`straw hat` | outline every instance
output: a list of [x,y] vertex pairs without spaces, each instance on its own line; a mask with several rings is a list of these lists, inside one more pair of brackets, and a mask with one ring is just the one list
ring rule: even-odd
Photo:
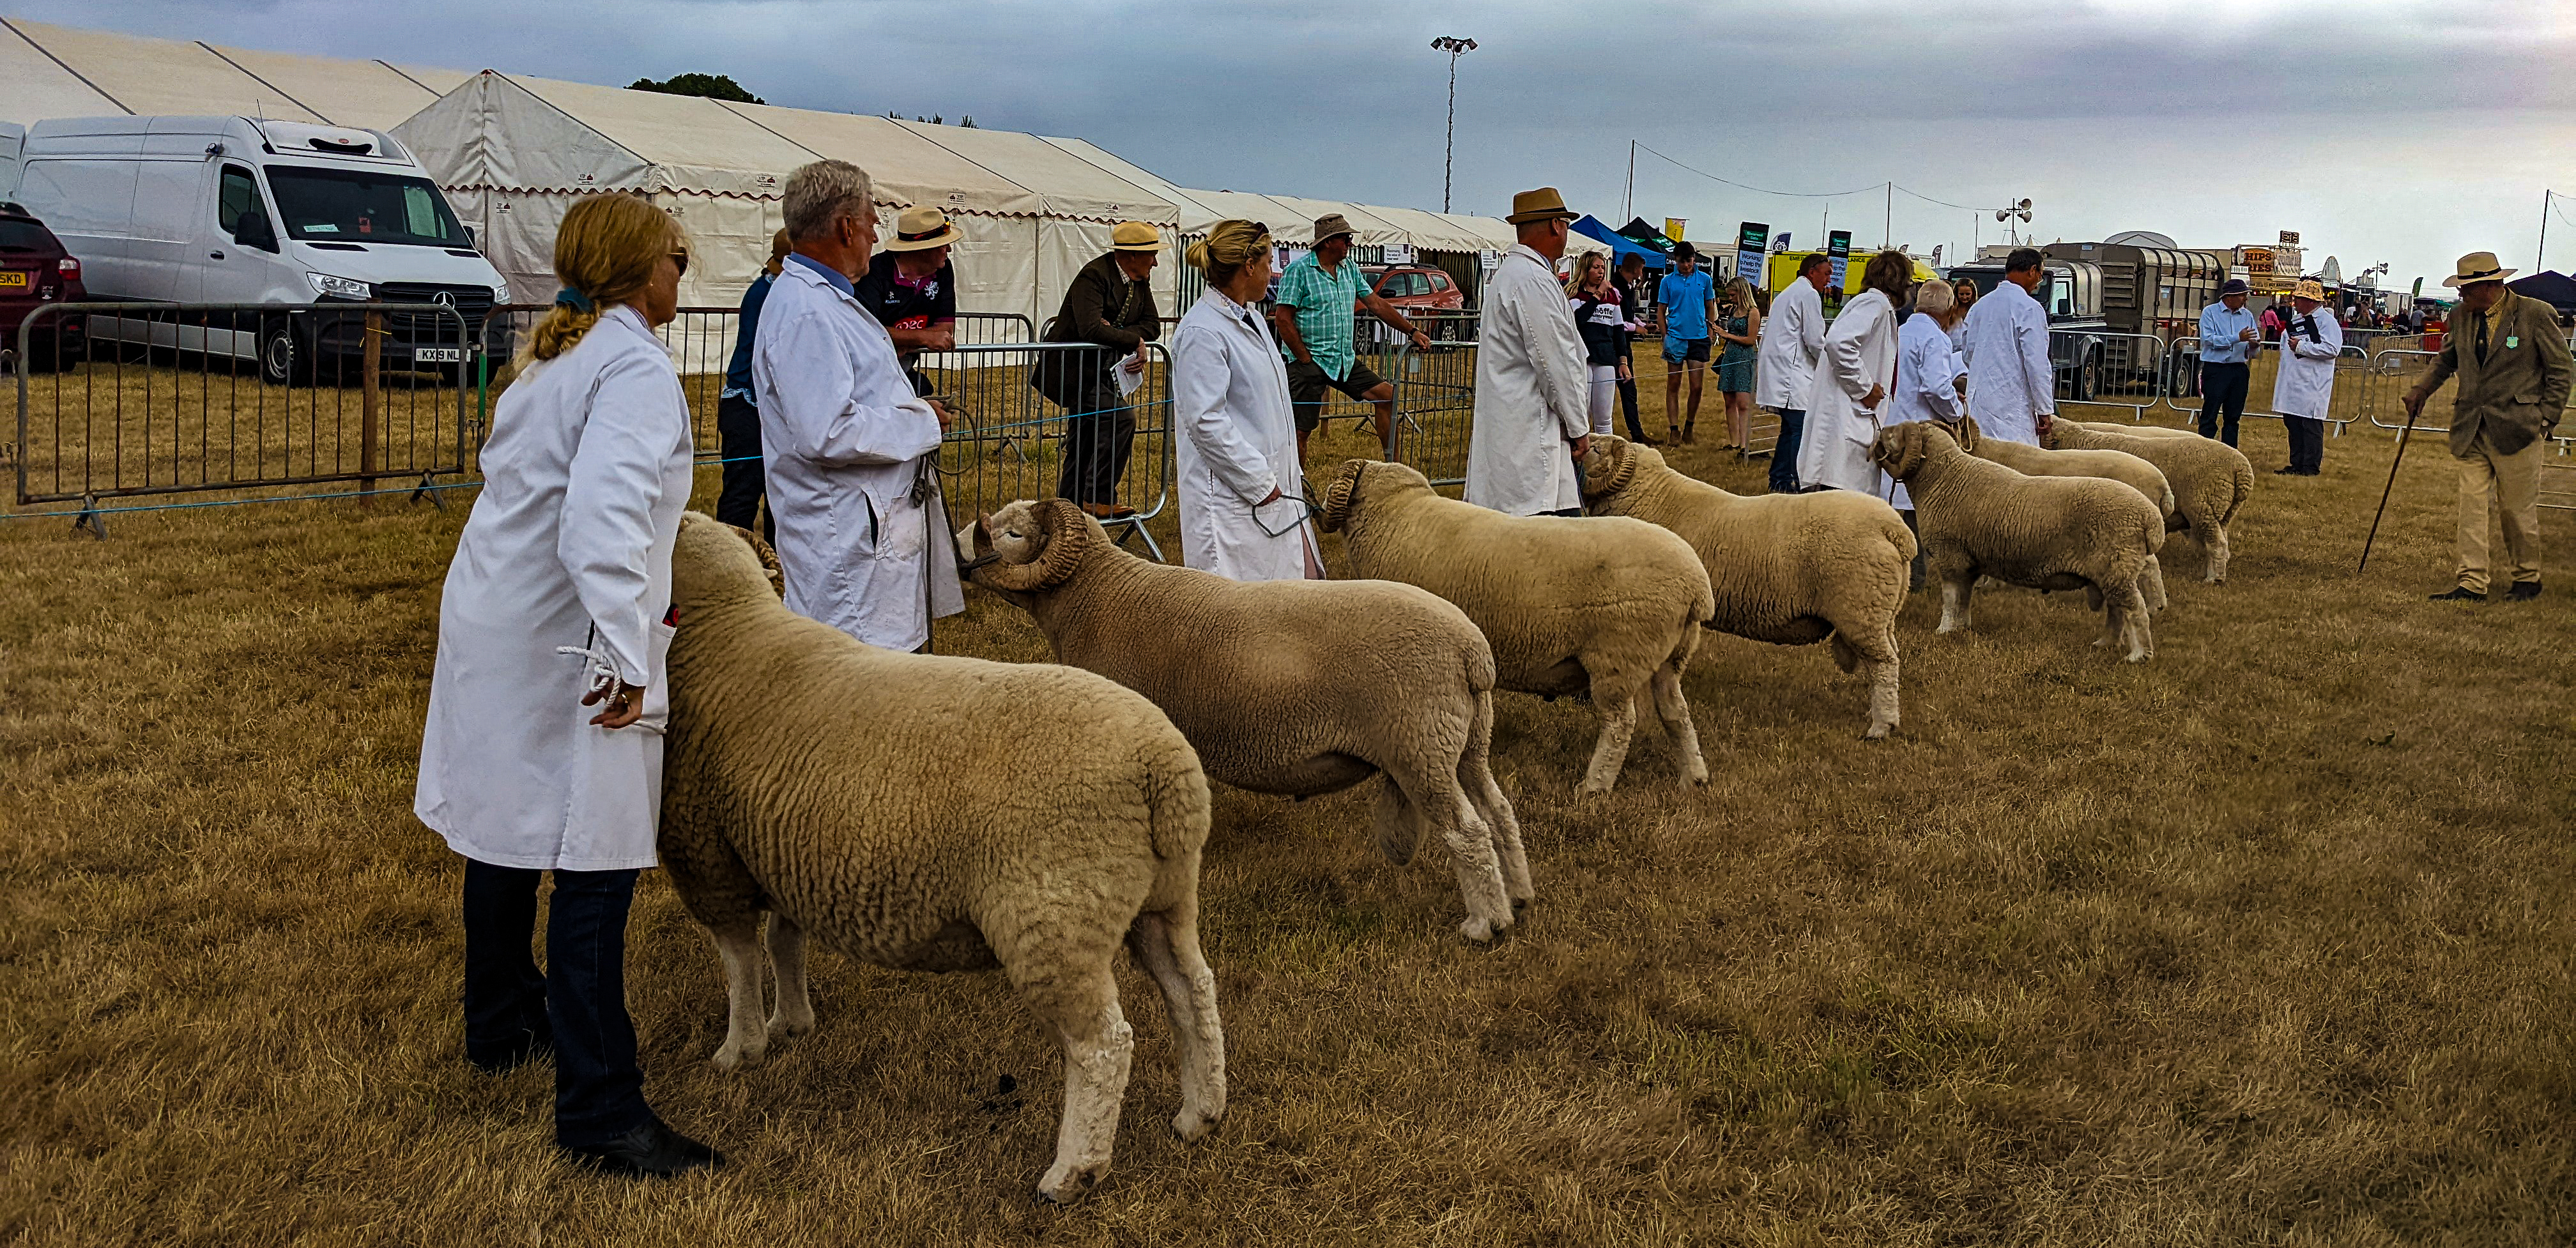
[[1112,246],[1114,250],[1151,252],[1160,250],[1161,240],[1159,233],[1153,226],[1142,222],[1130,221],[1118,223],[1112,231]]
[[2467,253],[2457,261],[2455,274],[2442,280],[2442,285],[2455,288],[2492,281],[2500,281],[2513,275],[2518,270],[2502,266],[2495,253],[2486,251]]
[[962,234],[937,207],[923,206],[904,210],[898,218],[896,236],[885,243],[883,249],[890,252],[905,252],[926,250],[951,244],[961,239]]
[[1517,193],[1513,198],[1512,211],[1506,218],[1507,222],[1516,225],[1559,219],[1573,219],[1581,215],[1567,210],[1558,189],[1551,187],[1543,187],[1534,190]]
[[1355,230],[1341,213],[1329,213],[1314,220],[1312,236],[1314,244],[1318,246],[1332,237],[1340,236],[1355,237]]
[[2321,283],[2313,279],[2299,281],[2292,293],[2292,298],[2302,298],[2322,302],[2326,297],[2326,291]]

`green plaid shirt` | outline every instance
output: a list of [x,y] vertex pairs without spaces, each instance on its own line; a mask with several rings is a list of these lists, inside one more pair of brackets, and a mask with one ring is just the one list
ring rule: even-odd
[[[1296,309],[1295,324],[1313,362],[1334,380],[1344,379],[1354,359],[1355,305],[1370,290],[1357,262],[1347,256],[1334,274],[1327,274],[1313,252],[1308,252],[1290,265],[1281,279],[1275,303]],[[1294,353],[1283,349],[1283,353],[1293,363]]]

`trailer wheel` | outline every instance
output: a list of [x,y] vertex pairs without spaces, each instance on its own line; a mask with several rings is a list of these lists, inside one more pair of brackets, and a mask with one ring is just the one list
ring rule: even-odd
[[2090,402],[2098,395],[2099,375],[2102,364],[2102,349],[2097,345],[2087,351],[2075,375],[2074,384],[2076,402]]

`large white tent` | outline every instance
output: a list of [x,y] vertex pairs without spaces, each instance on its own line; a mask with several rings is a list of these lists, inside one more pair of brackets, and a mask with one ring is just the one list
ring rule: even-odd
[[0,120],[24,124],[55,117],[135,115],[243,115],[384,130],[407,118],[470,76],[460,71],[232,48],[199,42],[169,41],[0,17]]

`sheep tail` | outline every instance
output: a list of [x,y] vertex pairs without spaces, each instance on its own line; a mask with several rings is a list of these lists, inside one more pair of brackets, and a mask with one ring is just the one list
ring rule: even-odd
[[1897,518],[1883,525],[1883,532],[1897,553],[1899,561],[1910,564],[1918,551],[1917,539],[1912,531],[1901,519]]
[[1155,751],[1143,759],[1143,794],[1147,807],[1150,843],[1157,860],[1194,860],[1207,838],[1211,816],[1211,798],[1196,752],[1174,734],[1171,751]]
[[2231,523],[2237,511],[2252,493],[2253,481],[2250,467],[2240,464],[2235,467],[2232,485],[2234,495],[2219,522],[2221,526]]

